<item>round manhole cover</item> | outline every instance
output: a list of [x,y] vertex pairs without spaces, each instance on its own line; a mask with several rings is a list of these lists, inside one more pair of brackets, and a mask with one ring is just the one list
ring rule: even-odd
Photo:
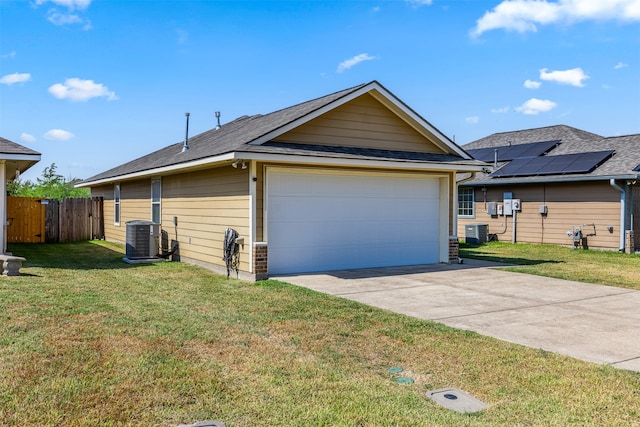
[[444,396],[445,398],[451,400],[455,400],[459,398],[457,396],[453,394],[447,393],[448,394],[444,394]]

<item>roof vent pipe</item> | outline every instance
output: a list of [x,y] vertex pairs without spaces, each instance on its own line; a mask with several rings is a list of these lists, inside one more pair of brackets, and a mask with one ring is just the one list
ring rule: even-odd
[[188,142],[188,137],[189,119],[190,113],[188,112],[185,113],[186,119],[186,128],[185,139],[182,151],[183,153],[187,151],[189,149]]
[[497,169],[498,159],[498,148],[494,149],[494,168]]
[[221,113],[218,111],[216,111],[215,114],[215,116],[217,120],[217,124],[215,128],[216,130],[221,128],[220,121],[220,117]]

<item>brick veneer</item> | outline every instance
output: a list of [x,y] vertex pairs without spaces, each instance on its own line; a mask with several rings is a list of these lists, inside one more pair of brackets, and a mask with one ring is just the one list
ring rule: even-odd
[[634,232],[633,230],[627,230],[626,232],[625,251],[628,253],[634,253],[635,249],[635,245]]
[[449,239],[449,260],[450,264],[452,262],[456,263],[458,262],[459,254],[459,241],[457,236],[450,236]]
[[268,279],[268,248],[266,242],[254,242],[253,259],[253,267],[256,281]]

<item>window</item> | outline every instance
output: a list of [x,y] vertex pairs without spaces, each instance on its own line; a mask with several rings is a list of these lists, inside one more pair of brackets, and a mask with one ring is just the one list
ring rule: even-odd
[[114,187],[114,225],[120,226],[120,184],[115,184]]
[[152,179],[151,184],[151,221],[158,224],[161,223],[161,183],[160,179]]
[[459,188],[458,193],[458,216],[463,217],[474,217],[475,215],[474,204],[475,206],[474,188]]

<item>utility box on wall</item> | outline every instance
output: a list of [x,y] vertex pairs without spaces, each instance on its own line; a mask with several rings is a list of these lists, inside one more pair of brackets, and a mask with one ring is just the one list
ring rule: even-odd
[[487,205],[487,214],[491,215],[492,216],[497,216],[498,214],[498,206],[497,202],[489,202]]
[[465,242],[469,244],[477,244],[486,243],[488,240],[488,224],[467,224],[465,227]]

